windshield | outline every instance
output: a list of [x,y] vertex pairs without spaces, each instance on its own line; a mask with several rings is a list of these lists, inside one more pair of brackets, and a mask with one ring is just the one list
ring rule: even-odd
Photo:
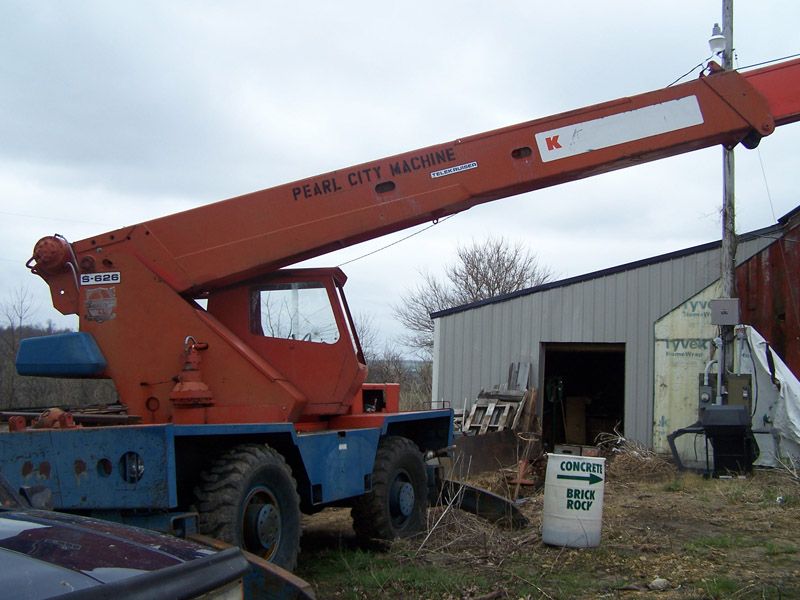
[[254,290],[251,300],[251,330],[255,333],[269,337],[327,344],[337,343],[340,335],[325,285],[319,282],[297,282],[267,285]]

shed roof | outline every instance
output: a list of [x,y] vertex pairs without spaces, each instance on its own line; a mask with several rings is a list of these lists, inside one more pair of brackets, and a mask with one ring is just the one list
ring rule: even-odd
[[[513,299],[579,283],[657,264],[716,249],[721,246],[721,241],[717,240],[688,248],[584,274],[523,289],[513,292],[431,313],[430,318],[435,319],[489,305],[509,301]],[[777,239],[787,223],[794,217],[800,214],[800,205],[777,220],[776,224],[736,236],[739,241],[745,241],[760,237],[773,237]]]

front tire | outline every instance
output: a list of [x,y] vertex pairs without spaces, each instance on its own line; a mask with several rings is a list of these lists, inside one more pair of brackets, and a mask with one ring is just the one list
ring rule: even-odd
[[355,532],[362,539],[389,539],[409,537],[423,530],[426,522],[426,513],[428,504],[426,467],[421,453],[416,445],[410,439],[394,436],[387,436],[380,443],[374,465],[372,477],[372,491],[359,498],[354,505],[351,512]]
[[296,567],[301,532],[299,502],[295,480],[283,457],[276,451],[268,446],[256,444],[243,444],[223,453],[201,474],[200,483],[195,490],[198,511],[200,532],[238,546],[290,571]]

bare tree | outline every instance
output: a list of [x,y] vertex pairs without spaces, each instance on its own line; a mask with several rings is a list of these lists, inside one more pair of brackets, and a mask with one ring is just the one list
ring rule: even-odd
[[402,410],[416,410],[430,407],[430,395],[432,376],[432,366],[429,361],[413,360],[403,354],[402,345],[391,340],[383,342],[383,347],[379,347],[379,331],[373,314],[361,310],[352,317],[368,367],[367,383],[400,383],[400,404]]
[[0,394],[3,398],[0,402],[13,401],[17,394],[17,387],[18,379],[14,367],[14,361],[19,347],[19,343],[23,336],[23,328],[28,324],[28,320],[34,309],[32,295],[26,287],[20,287],[8,294],[8,299],[0,304],[0,311],[5,322],[0,327]]
[[498,296],[542,284],[553,279],[554,275],[551,269],[540,264],[537,257],[520,243],[513,244],[504,238],[490,237],[481,242],[473,240],[470,244],[458,247],[456,262],[446,267],[444,280],[440,280],[428,273],[421,273],[423,281],[403,295],[399,304],[394,307],[394,314],[408,330],[402,341],[408,346],[418,350],[426,357],[430,357],[433,349],[433,322],[430,317],[431,313],[461,305]]
[[369,365],[376,357],[378,353],[378,331],[373,314],[363,311],[359,311],[353,315],[354,324],[365,359]]
[[32,295],[27,287],[19,287],[9,294],[9,299],[2,303],[1,308],[6,324],[9,328],[20,329],[27,323],[35,308]]
[[400,404],[401,410],[416,410],[430,407],[432,375],[432,366],[429,361],[411,360],[405,357],[396,345],[387,344],[380,353],[373,356],[369,362],[369,369],[368,382],[380,383],[391,382],[400,384]]
[[430,314],[459,304],[449,286],[447,281],[440,281],[429,273],[421,272],[422,281],[403,295],[399,303],[393,307],[393,313],[406,329],[407,333],[401,337],[402,344],[419,351],[424,359],[429,360],[432,354],[434,326]]

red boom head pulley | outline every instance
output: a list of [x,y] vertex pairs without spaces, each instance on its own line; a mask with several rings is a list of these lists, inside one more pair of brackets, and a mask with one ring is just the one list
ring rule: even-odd
[[72,253],[69,244],[63,237],[56,235],[42,238],[36,243],[33,250],[33,254],[26,264],[28,268],[35,272],[53,274],[62,273],[71,259]]

